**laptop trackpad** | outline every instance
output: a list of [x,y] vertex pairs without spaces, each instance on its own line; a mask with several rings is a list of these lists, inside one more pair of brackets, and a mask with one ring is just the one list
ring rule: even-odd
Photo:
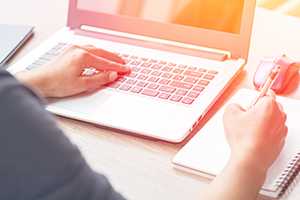
[[[107,90],[104,90],[89,96],[71,98],[63,100],[50,104],[50,110],[57,114],[90,122],[110,127],[139,133],[146,132],[158,133],[162,131],[169,132],[176,132],[180,129],[184,129],[191,126],[192,121],[189,117],[187,106],[181,106],[175,103],[172,103],[149,97],[140,96]],[[178,127],[174,126],[176,123]]]

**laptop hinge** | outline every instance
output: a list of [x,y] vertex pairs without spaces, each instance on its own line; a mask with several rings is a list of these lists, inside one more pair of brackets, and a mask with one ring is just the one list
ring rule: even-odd
[[145,47],[168,51],[200,57],[220,61],[224,61],[231,58],[230,52],[219,50],[203,47],[195,45],[182,43],[174,41],[165,40],[146,36],[132,34],[123,32],[119,32],[106,29],[99,28],[85,25],[81,25],[80,29],[73,30],[78,34],[89,36],[97,38],[112,40],[112,41],[124,43],[128,43],[132,45],[137,45]]

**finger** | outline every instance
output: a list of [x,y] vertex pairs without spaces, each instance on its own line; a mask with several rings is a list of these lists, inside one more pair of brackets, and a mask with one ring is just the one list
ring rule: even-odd
[[84,84],[84,88],[87,90],[93,90],[97,89],[101,87],[118,79],[118,75],[117,72],[103,72],[96,75],[88,77],[82,77],[82,83]]
[[117,63],[111,61],[104,58],[99,57],[89,53],[87,55],[86,53],[85,65],[93,67],[100,71],[113,71],[117,72],[121,74],[125,74],[130,72],[130,68],[124,65]]
[[284,147],[286,140],[284,139],[282,139],[279,144],[279,148],[278,149],[280,150],[279,154],[281,152]]
[[285,140],[287,136],[288,132],[288,127],[285,125],[283,126],[279,129],[278,130],[277,135],[279,138],[277,139],[284,140]]
[[283,132],[283,137],[286,138],[288,134],[288,128],[289,127],[285,126],[283,131],[282,134]]
[[99,57],[102,57],[108,60],[119,63],[120,64],[126,64],[124,60],[122,58],[115,54],[111,52],[98,48],[95,47],[91,45],[86,45],[81,47],[82,48],[90,53],[95,55]]
[[284,113],[284,110],[282,104],[281,104],[277,102],[277,105],[280,111]]

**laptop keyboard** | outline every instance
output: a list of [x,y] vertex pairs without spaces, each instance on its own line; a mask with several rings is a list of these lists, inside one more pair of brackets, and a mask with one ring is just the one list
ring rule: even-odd
[[[117,54],[124,59],[127,64],[126,65],[131,67],[132,71],[129,75],[121,77],[114,83],[107,85],[108,88],[112,89],[137,95],[141,95],[172,102],[188,105],[192,104],[215,78],[219,73],[217,70],[212,70],[170,62],[132,55],[126,54],[121,54]],[[72,45],[60,43],[43,55],[36,61],[26,68],[27,70],[31,70],[42,65],[46,64],[62,53],[67,48]],[[95,72],[93,69],[87,69],[90,71]]]

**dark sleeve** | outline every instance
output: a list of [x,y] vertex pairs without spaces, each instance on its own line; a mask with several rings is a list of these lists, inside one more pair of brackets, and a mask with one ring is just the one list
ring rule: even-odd
[[30,90],[23,86],[8,73],[4,71],[0,71],[0,199],[13,200],[29,199],[32,200],[123,200],[122,196],[114,190],[106,178],[93,172],[87,164],[78,149],[68,140],[57,126],[50,114],[45,111],[38,97]]

